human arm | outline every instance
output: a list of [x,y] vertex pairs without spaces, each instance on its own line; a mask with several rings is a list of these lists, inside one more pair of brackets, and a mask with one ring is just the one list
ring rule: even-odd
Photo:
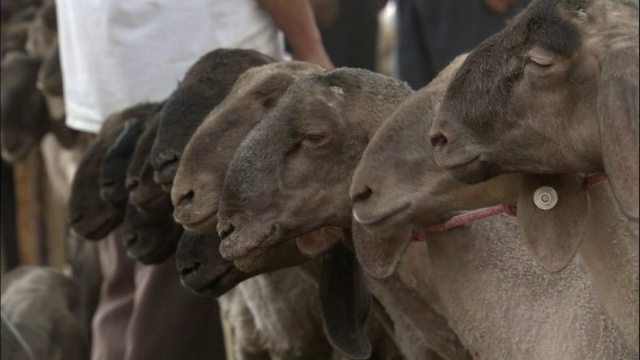
[[277,25],[283,32],[291,47],[293,60],[297,60],[306,61],[317,64],[327,69],[333,69],[334,65],[327,54],[322,43],[320,34],[314,18],[313,12],[308,0],[257,0],[261,5],[272,17]]

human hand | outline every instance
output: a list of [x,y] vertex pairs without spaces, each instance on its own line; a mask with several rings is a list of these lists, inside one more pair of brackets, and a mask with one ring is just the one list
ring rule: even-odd
[[513,4],[514,0],[483,0],[488,9],[496,13],[501,14],[505,14],[510,8]]
[[335,67],[327,54],[323,48],[318,48],[308,51],[300,51],[291,53],[293,60],[304,61],[316,64],[328,70],[334,69]]

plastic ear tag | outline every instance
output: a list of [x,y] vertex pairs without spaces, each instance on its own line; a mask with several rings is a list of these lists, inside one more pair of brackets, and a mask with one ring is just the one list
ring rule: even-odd
[[534,194],[534,202],[536,206],[540,209],[544,210],[548,210],[553,209],[556,205],[558,201],[558,196],[557,192],[553,187],[544,186],[537,189]]

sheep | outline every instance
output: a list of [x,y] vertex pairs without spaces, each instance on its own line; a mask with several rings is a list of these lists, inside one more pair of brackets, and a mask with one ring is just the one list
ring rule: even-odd
[[204,55],[188,70],[179,86],[169,97],[162,113],[157,135],[150,154],[150,162],[155,171],[156,181],[161,184],[166,192],[170,192],[171,187],[182,151],[193,133],[209,112],[226,97],[236,80],[243,72],[252,67],[274,62],[275,60],[254,50],[240,49],[217,49]]
[[140,112],[136,118],[124,124],[124,128],[106,152],[100,168],[100,197],[104,200],[115,205],[126,200],[128,196],[126,185],[126,176],[129,166],[132,161],[135,149],[138,141],[150,123],[158,114],[162,110],[163,103],[151,103],[149,108],[145,108]]
[[143,210],[136,206],[129,197],[128,189],[125,187],[127,174],[140,174],[146,164],[148,170],[148,155],[155,133],[154,122],[157,123],[158,115],[162,108],[162,103],[148,105],[147,112],[140,112],[136,118],[126,123],[122,131],[107,151],[101,166],[99,179],[100,187],[100,198],[115,208],[122,209],[124,213],[120,237],[129,257],[144,264],[159,264],[164,262],[175,253],[176,246],[182,234],[182,227],[174,222],[171,215],[173,211],[169,196],[160,189],[159,185],[152,181],[151,176],[137,180],[135,186],[130,186],[129,190],[139,192],[148,188],[157,190],[159,198]]
[[100,166],[107,150],[122,130],[125,123],[134,119],[153,108],[154,104],[141,104],[113,114],[106,120],[96,138],[84,155],[74,176],[68,207],[68,217],[71,227],[83,238],[91,240],[99,240],[103,238],[122,222],[124,215],[124,206],[115,206],[99,198],[99,184]]
[[[423,309],[423,314],[418,315],[414,314],[410,315],[397,311],[391,315],[396,329],[398,341],[403,344],[403,354],[412,358],[419,359],[438,358],[432,349],[449,359],[463,359],[470,358],[456,336],[448,327],[444,318],[429,309]],[[414,310],[418,301],[415,296],[407,296],[406,286],[395,284],[387,286],[381,286],[380,292],[375,294],[382,301],[396,309],[406,306],[411,306]],[[407,86],[391,80],[367,83],[367,89],[373,86],[377,88],[388,86],[397,92],[391,96],[390,104],[380,101],[375,102],[385,111],[378,109],[376,119],[381,120],[385,112],[390,112],[394,102],[399,103],[401,99],[408,95],[411,91]],[[351,334],[355,337],[336,336],[332,341],[337,341],[351,352],[360,356],[367,353],[367,344],[357,335]],[[287,91],[291,92],[294,85],[299,90],[298,84],[302,82],[307,84],[321,75],[308,75],[297,80]],[[355,81],[358,76],[362,76],[366,79],[371,80],[372,76],[370,72],[356,70],[354,75],[343,81]],[[311,237],[303,242],[312,243],[323,236],[312,236],[308,234],[303,237]],[[311,98],[319,102],[323,101],[319,94],[312,94]],[[427,326],[417,336],[414,331],[421,328],[419,324]],[[269,121],[271,115],[267,115],[267,118],[260,122],[257,126]],[[220,121],[219,126],[223,128],[229,126]],[[406,290],[402,295],[398,292],[398,288]],[[279,101],[274,111],[283,103]],[[323,109],[317,107],[318,113],[322,113]],[[238,157],[242,150],[237,151],[235,157]],[[227,174],[226,185],[231,175]],[[336,274],[346,274],[337,270]],[[357,328],[358,324],[348,325]],[[251,129],[245,128],[245,133]],[[373,80],[380,80],[374,76]],[[293,100],[289,101],[300,101],[300,99]],[[324,178],[318,181],[326,181]],[[303,216],[301,212],[296,214]],[[249,141],[246,137],[244,142]],[[299,237],[298,243],[302,242]],[[310,211],[308,216],[312,216]]]
[[[628,341],[636,350],[640,350],[638,328],[638,224],[638,2],[601,0],[589,2],[535,1],[502,32],[489,39],[470,54],[447,90],[430,132],[437,164],[448,169],[459,179],[468,183],[483,181],[501,173],[523,173],[518,215],[528,246],[537,262],[548,271],[560,271],[579,253],[607,310],[623,330]],[[535,204],[536,193],[558,198],[558,203],[543,210]],[[596,175],[604,171],[608,180],[595,186]],[[587,253],[608,250],[610,255],[597,257]],[[611,187],[615,207],[603,187]],[[603,234],[602,227],[612,229]]]
[[[378,238],[353,220],[349,190],[352,175],[368,142],[382,122],[412,91],[382,76],[353,69],[339,69],[325,74],[308,76],[292,85],[269,116],[255,127],[239,147],[227,173],[218,212],[222,254],[231,260],[323,226],[338,226],[351,230],[355,251],[361,261],[367,249],[375,251],[366,268],[371,270],[377,261],[376,255],[388,256],[386,243],[411,238],[411,226],[400,229],[390,238]],[[629,358],[635,355],[622,339],[622,335],[594,297],[588,278],[576,263],[560,274],[549,274],[535,265],[518,242],[518,229],[514,220],[502,216],[462,228],[433,235],[427,245],[415,244],[400,257],[400,264],[394,276],[431,307],[420,308],[421,313],[432,309],[443,318],[474,357],[517,358],[599,359],[604,357]],[[433,345],[444,357],[441,339]],[[427,323],[416,326],[428,335],[435,331],[425,331]],[[414,306],[406,316],[411,317],[416,311]],[[388,294],[374,294],[382,300]],[[372,273],[387,275],[374,268]],[[554,289],[564,289],[560,296]]]
[[19,267],[3,275],[2,280],[2,359],[58,359],[81,360],[89,358],[89,345],[85,330],[77,314],[80,303],[80,291],[76,283],[56,270],[46,267]]
[[[295,79],[306,74],[323,72],[321,68],[312,64],[296,62],[270,64],[249,69],[239,78],[230,94],[206,119],[189,141],[180,162],[172,191],[172,196],[176,205],[175,218],[181,221],[181,215],[191,216],[191,211],[199,211],[187,203],[191,200],[200,202],[204,197],[203,205],[214,206],[218,197],[228,162],[243,137],[277,101],[279,97]],[[186,232],[178,245],[177,258],[183,284],[202,294],[215,295],[223,292],[240,281],[273,268],[274,263],[278,268],[297,264],[305,260],[295,248],[295,244],[283,244],[264,255],[262,262],[256,264],[254,259],[241,259],[239,266],[248,272],[243,273],[232,263],[221,258],[217,249],[219,241],[215,233],[200,236]],[[279,298],[285,291],[274,294],[269,291],[265,291],[265,287],[290,286],[288,278],[297,278],[300,270],[293,269],[276,274],[265,274],[239,284],[243,292],[249,294],[259,293],[261,298],[268,297],[274,301],[290,304],[291,300]],[[279,330],[275,333],[264,330],[278,324],[277,329],[282,329],[282,322],[291,321],[291,316],[278,313],[283,319],[275,318],[268,323],[258,322],[259,331],[272,340],[266,342],[271,347],[280,342],[287,343],[283,340],[278,341],[278,337],[289,337],[299,343],[304,338],[297,334],[299,326],[291,327],[288,335]],[[258,319],[267,316],[272,305],[265,302],[263,306],[250,299],[242,301],[251,305]],[[235,305],[224,295],[221,302],[223,313]],[[241,318],[232,319],[235,328],[242,328]],[[192,185],[197,194],[184,199],[182,195],[192,192]],[[215,230],[215,222],[208,230]],[[206,233],[207,229],[200,228],[200,232]],[[235,297],[242,296],[233,291]],[[307,304],[308,299],[299,304]],[[283,353],[281,348],[275,353]]]
[[149,155],[157,133],[160,117],[159,112],[149,122],[145,124],[145,129],[137,141],[126,173],[125,186],[128,193],[128,201],[139,209],[146,212],[151,213],[157,212],[158,210],[166,207],[168,196],[154,180],[154,171],[149,162]]
[[184,149],[178,168],[171,193],[175,219],[189,230],[202,233],[215,232],[218,198],[228,164],[237,146],[247,133],[277,103],[279,98],[296,79],[307,74],[324,72],[321,67],[309,63],[299,62],[280,62],[252,68],[241,75],[228,95],[206,118],[193,135]]
[[431,140],[435,147],[435,159],[440,166],[451,170],[459,180],[469,183],[483,181],[498,174],[512,172],[541,174],[592,173],[605,172],[624,215],[633,223],[637,239],[638,212],[638,2],[621,0],[567,1],[538,0],[533,2],[501,32],[486,40],[471,53],[450,85],[430,131]]

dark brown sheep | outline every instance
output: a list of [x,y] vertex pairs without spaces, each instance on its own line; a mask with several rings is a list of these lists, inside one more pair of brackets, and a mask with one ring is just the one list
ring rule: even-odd
[[275,60],[254,50],[238,49],[218,49],[204,55],[188,70],[183,80],[167,101],[162,114],[158,131],[150,156],[151,164],[156,171],[156,181],[161,184],[166,192],[170,192],[171,187],[183,149],[196,129],[202,122],[209,112],[215,108],[228,94],[236,80],[243,72],[252,67],[274,62]]
[[237,148],[248,132],[276,105],[279,98],[293,82],[304,75],[323,72],[321,67],[309,63],[297,62],[282,62],[251,68],[241,75],[228,96],[215,110],[211,112],[192,136],[184,150],[172,188],[172,201],[175,207],[174,214],[176,220],[192,231],[203,233],[215,232],[217,221],[217,207],[227,168]]
[[75,173],[71,188],[71,195],[69,200],[68,217],[71,227],[82,237],[91,240],[99,240],[103,238],[122,222],[125,212],[124,201],[116,207],[100,198],[100,169],[106,152],[123,129],[125,123],[140,117],[156,105],[141,104],[113,114],[104,123],[99,134],[83,156]]

